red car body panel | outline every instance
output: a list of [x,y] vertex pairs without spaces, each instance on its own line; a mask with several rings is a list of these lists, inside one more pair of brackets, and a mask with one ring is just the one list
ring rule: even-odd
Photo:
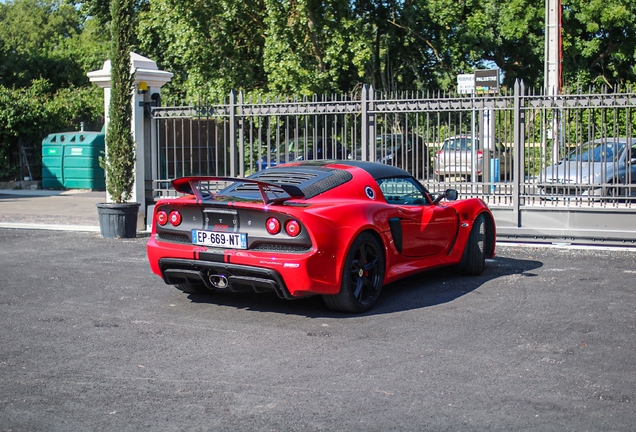
[[[217,269],[225,265],[265,271],[274,275],[276,282],[280,276],[284,289],[282,297],[289,298],[320,294],[325,295],[338,294],[341,288],[347,254],[357,236],[366,231],[376,237],[384,251],[385,267],[383,283],[386,284],[421,271],[461,263],[474,222],[479,214],[484,214],[493,228],[489,232],[490,244],[486,256],[494,256],[494,220],[487,206],[480,199],[434,202],[429,194],[425,205],[400,205],[388,203],[377,180],[359,164],[322,161],[321,168],[350,174],[350,180],[310,197],[288,197],[285,201],[246,200],[240,199],[206,200],[199,192],[178,198],[159,200],[155,206],[150,238],[146,245],[151,270],[168,282],[165,271],[172,265],[187,273],[189,268],[213,259]],[[233,220],[235,230],[244,231],[255,228],[251,224],[260,218],[273,216],[283,221],[295,220],[300,222],[304,245],[311,245],[303,250],[282,251],[257,249],[256,241],[247,249],[220,249],[197,245],[185,240],[192,229],[229,229],[223,215],[214,211],[240,215],[232,217],[240,220],[240,229]],[[183,215],[182,227],[159,226],[157,216],[162,211],[169,213],[176,210]],[[317,165],[313,162],[287,164],[266,170],[272,173]],[[294,247],[293,240],[284,231],[270,236],[272,241],[280,241],[283,247]],[[201,177],[178,180],[178,189],[187,190],[187,184],[199,182]],[[256,234],[247,237],[267,243],[269,239]],[[219,223],[214,225],[208,220],[208,214],[218,216]],[[262,196],[267,187],[254,181]],[[393,233],[401,231],[402,236],[398,240]],[[181,236],[178,241],[172,241],[172,236]],[[244,276],[248,284],[251,276]],[[211,208],[217,209],[205,214]]]

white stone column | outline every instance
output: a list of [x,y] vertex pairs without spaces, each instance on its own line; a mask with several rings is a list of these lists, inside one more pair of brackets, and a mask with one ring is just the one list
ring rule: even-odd
[[[131,51],[131,69],[134,74],[134,87],[131,94],[132,113],[131,130],[136,147],[135,174],[135,182],[132,193],[132,201],[140,203],[140,213],[138,219],[138,227],[143,228],[146,212],[145,181],[145,142],[151,138],[144,136],[144,105],[151,102],[151,95],[155,93],[160,94],[161,87],[171,80],[173,74],[158,69],[156,62]],[[105,131],[107,128],[109,117],[109,111],[111,88],[111,60],[106,60],[101,70],[92,71],[87,74],[91,82],[104,89]],[[107,201],[112,203],[112,198],[108,195]],[[106,147],[108,142],[106,138]]]

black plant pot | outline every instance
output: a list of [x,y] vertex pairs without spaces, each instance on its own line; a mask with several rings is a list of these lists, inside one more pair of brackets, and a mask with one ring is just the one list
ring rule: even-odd
[[135,238],[136,234],[138,214],[140,203],[96,203],[98,211],[100,227],[100,231],[103,238]]

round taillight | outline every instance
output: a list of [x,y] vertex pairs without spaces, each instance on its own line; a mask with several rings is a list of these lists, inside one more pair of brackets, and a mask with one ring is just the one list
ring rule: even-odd
[[271,217],[273,218],[269,218],[266,222],[266,228],[268,233],[274,235],[279,233],[281,229],[281,225],[278,219]]
[[166,212],[162,210],[161,210],[157,212],[156,217],[157,223],[161,226],[167,225],[166,224],[168,220],[168,216]]
[[175,227],[181,224],[182,218],[179,212],[175,210],[171,212],[169,216],[170,222]]
[[285,228],[286,231],[289,236],[294,237],[298,236],[300,234],[301,228],[299,222],[295,220],[291,220],[286,223]]

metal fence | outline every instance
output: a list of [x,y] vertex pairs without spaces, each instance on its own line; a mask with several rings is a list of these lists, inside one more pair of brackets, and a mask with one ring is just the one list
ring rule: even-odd
[[326,96],[295,100],[244,100],[242,95],[232,92],[226,103],[180,107],[159,107],[153,109],[152,197],[170,196],[169,179],[190,175],[243,176],[287,161],[317,159],[348,159],[373,160],[402,167],[419,179],[431,192],[453,187],[460,192],[460,197],[479,197],[489,205],[496,217],[499,240],[515,240],[566,243],[636,244],[636,142],[633,128],[636,118],[636,94],[629,92],[548,96],[528,93],[519,81],[511,91],[499,95],[381,94],[366,85],[358,97]]

